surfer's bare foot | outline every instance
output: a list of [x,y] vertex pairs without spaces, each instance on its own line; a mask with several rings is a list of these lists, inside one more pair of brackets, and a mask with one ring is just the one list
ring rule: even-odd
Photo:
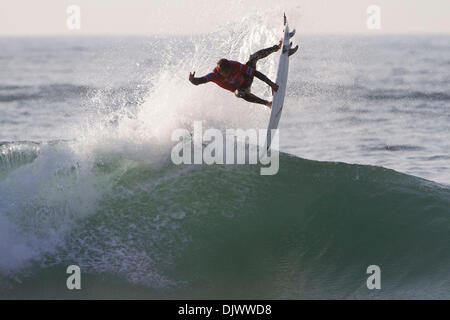
[[274,93],[278,91],[279,87],[277,84],[273,84],[271,87],[272,91],[272,95],[274,95]]
[[277,51],[281,49],[282,43],[282,39],[280,39],[279,44],[277,46]]
[[272,101],[268,102],[266,105],[270,110],[272,106]]

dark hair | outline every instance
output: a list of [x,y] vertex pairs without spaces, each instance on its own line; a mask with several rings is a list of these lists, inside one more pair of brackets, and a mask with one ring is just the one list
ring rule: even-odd
[[229,61],[228,60],[223,58],[224,59],[220,59],[217,64],[219,67],[219,69],[225,71],[225,72],[231,69],[231,65]]

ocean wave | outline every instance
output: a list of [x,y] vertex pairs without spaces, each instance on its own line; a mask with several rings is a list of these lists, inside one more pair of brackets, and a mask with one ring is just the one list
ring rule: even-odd
[[399,151],[419,151],[424,149],[423,147],[412,145],[381,145],[383,146],[368,147],[367,150],[376,151],[394,151],[392,152]]
[[[20,199],[20,206],[6,206],[10,210],[2,216],[17,229],[9,242],[18,242],[24,249],[22,269],[15,264],[6,277],[17,276],[26,265],[30,274],[40,274],[55,265],[78,264],[89,274],[110,274],[133,285],[147,286],[154,297],[279,298],[405,298],[448,298],[448,292],[441,289],[449,283],[450,190],[446,187],[426,180],[378,167],[306,160],[285,154],[280,155],[280,172],[273,176],[261,176],[258,165],[217,165],[175,166],[168,160],[157,165],[138,162],[122,156],[104,154],[86,161],[74,156],[60,142],[58,148],[42,152],[0,183],[3,204]],[[374,294],[365,288],[366,268],[373,263],[379,265],[383,273],[383,290]],[[14,178],[28,176],[32,186],[26,186]],[[7,247],[0,247],[2,260],[12,254]],[[33,248],[33,252],[45,252],[40,255],[30,255],[28,248]],[[31,268],[29,261],[40,261]]]
[[85,95],[94,89],[88,86],[69,84],[46,84],[48,85],[30,86],[31,85],[18,86],[12,85],[0,86],[0,102],[10,102],[23,100],[50,99],[61,100],[61,98],[78,97],[81,95]]
[[446,92],[439,92],[413,91],[398,89],[374,89],[359,85],[348,85],[337,83],[324,83],[293,79],[288,86],[288,95],[292,97],[303,96],[301,97],[333,96],[334,98],[353,99],[357,99],[361,97],[368,100],[403,100],[426,101],[450,101],[450,95]]
[[379,89],[375,90],[371,90],[363,96],[370,100],[419,100],[442,101],[450,101],[450,95],[445,92],[431,92],[411,91],[395,89]]
[[4,86],[0,87],[0,102],[11,102],[25,100],[43,100],[47,102],[60,102],[66,99],[77,99],[84,98],[93,101],[101,99],[103,104],[111,106],[121,107],[131,105],[136,105],[144,102],[144,98],[148,90],[147,86],[136,84],[132,84],[126,87],[108,88],[98,88],[90,86],[69,84],[56,84],[51,84],[35,86]]
[[29,142],[25,141],[23,142],[0,142],[0,178],[6,173],[25,164],[33,161],[38,156],[39,148],[39,143],[35,142]]

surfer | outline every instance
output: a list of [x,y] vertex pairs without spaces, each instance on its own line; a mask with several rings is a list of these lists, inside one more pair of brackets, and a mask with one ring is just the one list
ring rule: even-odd
[[203,84],[211,81],[225,89],[235,93],[236,96],[249,102],[261,104],[271,108],[273,102],[262,99],[251,93],[251,87],[254,77],[256,77],[269,85],[272,89],[272,94],[278,90],[278,85],[272,81],[263,74],[256,70],[256,64],[258,60],[266,57],[272,53],[276,52],[281,49],[282,41],[280,40],[279,44],[271,47],[260,50],[250,56],[245,65],[238,62],[225,59],[224,58],[219,60],[215,69],[210,73],[202,77],[195,77],[195,72],[189,74],[189,81],[195,85]]

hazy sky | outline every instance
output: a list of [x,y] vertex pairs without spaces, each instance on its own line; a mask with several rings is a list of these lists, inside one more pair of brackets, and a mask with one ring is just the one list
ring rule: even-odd
[[[194,34],[214,31],[228,22],[235,22],[257,12],[277,23],[284,10],[289,18],[301,33],[450,33],[450,0],[288,0],[134,0],[0,0],[0,35],[97,34]],[[81,10],[81,30],[69,30],[66,23],[68,17],[67,8],[71,5],[78,5]],[[371,5],[378,5],[381,10],[380,30],[369,30],[366,25],[368,15],[365,10]]]

